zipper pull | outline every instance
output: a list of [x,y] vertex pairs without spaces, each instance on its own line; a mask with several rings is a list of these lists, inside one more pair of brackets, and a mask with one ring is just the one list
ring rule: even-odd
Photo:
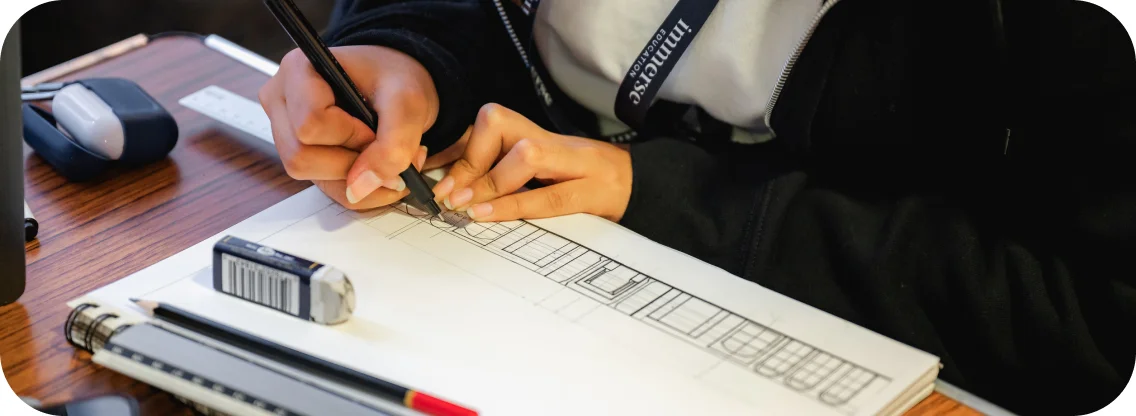
[[1004,142],[1004,146],[1003,155],[1007,155],[1010,143],[1011,137],[1012,132],[1010,128],[1006,128],[1006,134]]

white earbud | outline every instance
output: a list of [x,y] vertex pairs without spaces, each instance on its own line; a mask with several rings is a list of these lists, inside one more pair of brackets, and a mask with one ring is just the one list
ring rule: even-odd
[[110,160],[118,160],[123,155],[125,131],[122,123],[108,104],[97,95],[81,84],[76,83],[69,85],[58,91],[53,99],[52,110],[59,129],[88,150]]

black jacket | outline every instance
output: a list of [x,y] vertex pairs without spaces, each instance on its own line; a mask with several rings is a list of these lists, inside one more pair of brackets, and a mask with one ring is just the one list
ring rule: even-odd
[[[1130,380],[1136,356],[1136,267],[1130,259],[1136,252],[1136,152],[1136,63],[1130,38],[1116,19],[1093,4],[1063,0],[959,0],[932,2],[885,0],[840,0],[824,16],[792,70],[770,117],[778,138],[764,145],[707,145],[666,136],[631,146],[635,187],[622,224],[638,233],[707,261],[739,276],[943,358],[942,378],[1018,413],[1086,414],[1109,404]],[[429,0],[353,0],[326,34],[330,45],[369,44],[396,47],[421,61],[435,79],[441,100],[439,121],[422,140],[433,151],[440,151],[459,137],[485,102],[500,102],[553,130],[538,102],[528,73],[502,25],[493,1]]]

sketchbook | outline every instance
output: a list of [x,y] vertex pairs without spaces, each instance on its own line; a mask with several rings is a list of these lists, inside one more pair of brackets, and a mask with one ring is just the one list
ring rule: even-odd
[[[902,413],[930,393],[939,368],[939,359],[744,280],[597,217],[577,215],[541,220],[476,224],[459,213],[446,213],[446,221],[433,219],[405,204],[364,212],[348,211],[312,187],[190,248],[137,273],[71,301],[68,306],[94,305],[115,310],[119,322],[142,318],[129,298],[144,298],[167,303],[335,363],[468,404],[484,415],[637,414],[815,414],[854,415]],[[223,235],[232,235],[340,268],[347,273],[356,289],[357,309],[349,322],[332,327],[302,321],[212,290],[211,248]]]
[[[207,414],[311,414],[286,405],[292,397],[270,397],[239,388],[236,378],[186,376],[194,369],[178,369],[180,378],[139,364],[163,349],[130,344],[123,334],[147,323],[130,298],[161,301],[332,362],[470,406],[485,415],[565,415],[778,414],[887,415],[903,413],[931,393],[939,367],[939,359],[744,280],[594,216],[580,215],[529,221],[474,223],[459,213],[446,213],[443,222],[403,204],[362,213],[346,210],[312,187],[186,250],[141,271],[68,302],[74,311],[65,330],[74,345],[94,352],[96,363],[167,390]],[[302,321],[212,290],[211,247],[227,234],[345,270],[356,291],[356,311],[349,322],[332,327]],[[213,85],[182,99],[179,103],[266,142],[272,141],[267,118],[257,103]],[[226,356],[255,363],[259,373],[276,374],[280,385],[305,384],[334,393],[320,399],[330,403],[359,402],[393,415],[400,410],[265,359],[222,345],[211,345]],[[136,347],[130,360],[104,348],[107,343]],[[163,368],[196,365],[185,362],[161,362]],[[196,338],[185,331],[166,337],[174,337]]]

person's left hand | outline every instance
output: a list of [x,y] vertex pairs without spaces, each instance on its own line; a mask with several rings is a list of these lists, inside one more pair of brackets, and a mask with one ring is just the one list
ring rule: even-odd
[[[626,150],[606,142],[548,132],[521,115],[500,105],[488,104],[481,109],[475,123],[462,139],[449,149],[430,158],[424,166],[429,169],[456,159],[447,175],[434,188],[436,199],[450,210],[464,211],[476,221],[504,221],[529,218],[543,218],[578,213],[588,213],[618,222],[622,217],[630,199],[632,184],[631,158]],[[533,178],[548,186],[514,194]]]

